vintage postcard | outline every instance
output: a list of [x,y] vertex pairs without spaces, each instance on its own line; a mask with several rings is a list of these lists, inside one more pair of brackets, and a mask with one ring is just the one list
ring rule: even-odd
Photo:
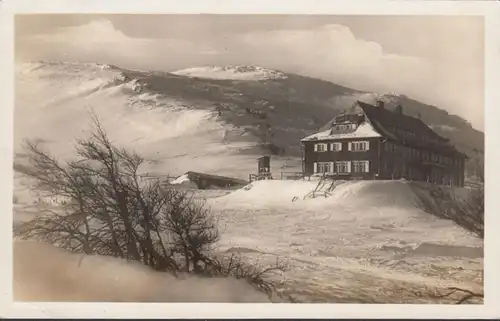
[[484,2],[320,1],[310,8],[303,0],[271,5],[261,0],[245,4],[216,1],[171,2],[65,1],[8,1],[2,4],[2,124],[2,154],[4,231],[2,276],[7,282],[2,298],[4,316],[54,316],[259,317],[464,317],[499,316],[494,303],[498,286],[498,232],[497,169],[499,112],[495,109],[499,54],[498,7]]

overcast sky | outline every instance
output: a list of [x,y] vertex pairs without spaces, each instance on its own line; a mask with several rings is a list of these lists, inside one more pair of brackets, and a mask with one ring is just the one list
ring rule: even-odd
[[358,89],[385,92],[397,92],[439,107],[468,119],[477,129],[484,130],[484,27],[482,17],[423,16],[351,16],[229,15],[69,15],[34,15],[16,16],[16,57],[17,61],[36,60],[63,60],[108,63],[130,68],[172,71],[195,66],[233,64],[251,64],[320,78]]

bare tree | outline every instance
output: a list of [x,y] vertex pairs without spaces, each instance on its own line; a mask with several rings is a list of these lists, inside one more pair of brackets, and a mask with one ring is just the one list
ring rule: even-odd
[[[114,146],[103,129],[98,119],[93,116],[93,132],[88,139],[77,140],[75,147],[77,159],[61,162],[33,142],[27,141],[25,157],[14,164],[14,169],[34,181],[33,188],[43,196],[64,199],[64,205],[43,209],[43,215],[15,228],[16,237],[33,238],[76,252],[112,256],[138,261],[158,271],[198,273],[243,278],[267,293],[271,290],[271,283],[264,281],[264,276],[273,269],[281,269],[280,265],[269,268],[259,268],[244,264],[240,257],[237,265],[215,255],[212,247],[219,240],[218,219],[203,202],[197,201],[186,191],[162,184],[160,180],[141,180],[138,170],[145,160],[137,154]],[[236,262],[237,258],[232,256],[229,261]]]
[[[163,221],[165,213],[185,210],[177,207],[176,201],[184,192],[163,187],[159,181],[142,181],[138,173],[139,168],[145,160],[138,155],[118,148],[113,145],[104,131],[98,119],[93,117],[94,131],[89,139],[78,140],[75,147],[79,160],[61,163],[33,142],[26,143],[28,164],[16,164],[14,169],[33,179],[36,190],[41,191],[47,196],[65,197],[68,201],[66,205],[57,210],[49,209],[46,214],[19,227],[16,231],[18,236],[25,238],[37,238],[73,251],[114,256],[139,261],[156,269],[175,271],[179,269],[174,257],[176,247],[170,244],[169,230]],[[183,213],[175,213],[181,217],[192,214],[187,211]],[[198,228],[212,229],[212,224]],[[200,206],[197,210],[204,211]]]

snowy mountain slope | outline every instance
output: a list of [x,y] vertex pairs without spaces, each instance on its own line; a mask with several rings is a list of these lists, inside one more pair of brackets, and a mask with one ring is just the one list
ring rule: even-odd
[[[192,107],[190,101],[146,92],[137,92],[136,81],[126,79],[117,67],[92,64],[44,64],[24,65],[16,74],[16,88],[15,129],[14,135],[16,152],[20,153],[23,139],[30,138],[43,142],[50,151],[60,157],[69,157],[73,154],[72,147],[75,139],[85,136],[89,128],[89,111],[92,110],[98,115],[109,135],[118,145],[132,148],[151,160],[143,170],[149,173],[168,174],[175,175],[196,168],[202,171],[217,171],[221,169],[237,175],[231,167],[237,172],[250,171],[249,166],[254,164],[246,159],[250,156],[241,155],[240,151],[252,147],[254,139],[230,140],[234,136],[242,136],[242,132],[231,125],[219,121],[214,111],[209,108],[203,109]],[[232,159],[231,165],[226,164],[226,156]]]
[[[227,66],[225,67],[201,67],[178,73],[191,76],[187,79],[175,78],[170,74],[155,74],[156,78],[147,77],[151,74],[132,74],[131,77],[136,77],[146,84],[148,89],[176,96],[196,98],[203,101],[217,102],[223,111],[240,111],[245,108],[263,113],[268,118],[261,121],[266,129],[268,125],[274,130],[272,140],[260,129],[258,134],[269,139],[276,145],[292,154],[297,154],[296,141],[303,133],[310,134],[323,126],[341,110],[350,106],[358,99],[372,104],[377,99],[385,100],[390,109],[401,103],[406,114],[420,118],[429,125],[433,125],[438,134],[450,139],[459,149],[474,157],[474,149],[484,150],[484,134],[476,130],[465,120],[433,106],[424,104],[401,94],[393,93],[369,93],[337,85],[323,80],[249,66]],[[260,77],[252,78],[236,77],[238,68],[245,70],[264,70]],[[223,113],[222,118],[231,123],[241,124],[242,120],[233,113]],[[265,77],[266,73],[280,75],[280,77]],[[280,136],[287,131],[288,141]],[[193,78],[194,70],[200,78]],[[249,123],[248,118],[243,123]],[[449,127],[457,130],[450,131]]]
[[[350,107],[357,99],[372,102],[376,99],[385,99],[390,107],[401,102],[405,113],[415,116],[419,114],[424,121],[433,126],[443,136],[471,155],[474,148],[482,150],[484,135],[474,129],[462,119],[438,109],[407,98],[403,95],[368,93],[344,87],[322,80],[250,66],[199,67],[174,73],[125,70],[115,66],[86,63],[42,63],[20,65],[16,73],[16,113],[15,128],[16,146],[26,137],[38,137],[58,146],[61,151],[68,151],[68,138],[79,136],[86,127],[88,109],[92,108],[101,117],[110,134],[125,144],[133,143],[134,148],[158,162],[149,164],[149,171],[176,175],[194,169],[244,178],[255,168],[255,157],[264,154],[276,155],[273,168],[279,168],[287,157],[287,164],[299,165],[300,139],[318,131],[341,110]],[[64,136],[62,144],[55,143]]]

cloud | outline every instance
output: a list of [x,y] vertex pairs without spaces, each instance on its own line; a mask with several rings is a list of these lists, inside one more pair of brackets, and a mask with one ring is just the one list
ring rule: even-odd
[[482,89],[482,74],[478,62],[458,63],[453,59],[446,61],[408,55],[402,55],[386,52],[379,43],[357,38],[348,27],[336,24],[328,24],[313,29],[260,31],[248,33],[239,37],[242,54],[255,63],[324,79],[353,88],[371,91],[401,93],[429,104],[433,104],[466,118],[481,129],[483,125],[483,112],[478,113],[477,109],[483,108]]
[[[126,63],[132,60],[145,59],[153,57],[159,58],[166,54],[194,50],[191,42],[179,39],[161,39],[133,38],[116,29],[110,21],[100,19],[78,26],[72,26],[60,28],[50,33],[39,35],[24,36],[18,39],[17,53],[19,58],[35,56],[39,59],[62,59],[86,61],[91,60],[114,63]],[[33,53],[35,47],[37,52]]]
[[268,53],[279,57],[292,68],[305,71],[316,76],[327,76],[356,87],[371,87],[376,83],[378,88],[382,87],[388,90],[405,78],[405,83],[411,83],[411,79],[415,79],[415,73],[421,74],[429,70],[427,62],[421,58],[384,53],[382,46],[375,42],[357,39],[347,26],[332,24],[309,30],[286,30],[266,31],[247,34],[240,38],[244,46],[259,48],[263,57]]

